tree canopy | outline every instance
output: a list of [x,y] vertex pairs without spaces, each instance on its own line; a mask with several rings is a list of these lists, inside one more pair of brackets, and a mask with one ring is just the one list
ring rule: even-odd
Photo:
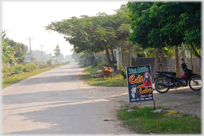
[[201,58],[199,54],[197,53],[195,49],[201,49],[201,2],[128,2],[128,6],[131,22],[131,29],[134,31],[130,35],[129,40],[135,44],[139,44],[144,48],[152,47],[157,48],[172,46],[179,46],[183,42],[187,44],[190,44],[194,51],[197,57]]
[[[110,66],[116,64],[116,62],[115,58],[113,54],[113,49],[120,45],[119,44],[120,40],[124,38],[126,39],[129,33],[129,27],[130,21],[127,15],[128,9],[127,11],[126,5],[122,5],[121,8],[116,11],[116,14],[110,15],[108,15],[104,13],[99,13],[95,16],[91,17],[84,15],[78,18],[77,17],[73,17],[69,19],[65,19],[61,21],[53,22],[50,25],[46,26],[46,30],[52,30],[57,32],[63,34],[66,41],[67,41],[74,46],[74,51],[78,53],[83,51],[87,51],[89,53],[97,52],[106,51],[106,55],[108,59],[109,63]],[[111,51],[112,57],[112,61],[109,53],[109,48]]]
[[2,42],[2,53],[3,63],[6,64],[6,63],[15,64],[17,60],[18,62],[19,58],[16,57],[16,51],[13,49],[15,48],[10,45],[8,40],[5,40],[5,39],[6,34],[4,30],[1,34]]

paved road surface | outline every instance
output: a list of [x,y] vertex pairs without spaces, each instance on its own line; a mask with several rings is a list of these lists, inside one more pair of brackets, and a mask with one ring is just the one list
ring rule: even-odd
[[[90,86],[88,85],[78,78],[82,73],[83,69],[78,67],[77,63],[72,63],[47,72],[45,72],[12,85],[4,89],[2,93],[3,95],[3,106],[2,119],[3,123],[2,125],[3,129],[2,130],[4,134],[112,134],[135,134],[135,133],[121,126],[121,122],[117,121],[116,110],[121,108],[121,106],[128,105],[128,94],[127,87],[102,87]],[[177,90],[171,89],[168,93],[160,94],[154,90],[154,98],[156,107],[161,106],[167,108],[171,108],[179,110],[178,108],[182,108],[181,111],[191,111],[201,115],[200,105],[201,99],[201,91],[193,91],[188,88],[181,88]],[[136,106],[141,107],[148,106],[153,107],[153,101],[146,101],[144,102],[137,102],[131,103],[131,106]],[[108,120],[110,121],[103,121]]]
[[[82,74],[83,69],[78,67],[77,63],[72,63],[40,74],[12,85],[3,89],[3,109],[2,116],[3,126],[2,133],[5,134],[127,134],[132,132],[119,126],[121,122],[116,121],[115,111],[120,105],[114,101],[116,95],[124,95],[125,90],[117,92],[118,91],[113,92],[118,88],[111,89],[114,91],[106,92],[100,91],[96,92],[98,87],[91,87],[76,77]],[[106,90],[103,87],[99,89]],[[108,120],[110,121],[103,121]]]

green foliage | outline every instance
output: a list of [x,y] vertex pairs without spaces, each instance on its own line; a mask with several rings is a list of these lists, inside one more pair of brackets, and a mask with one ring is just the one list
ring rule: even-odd
[[23,69],[23,72],[30,72],[38,68],[37,67],[34,63],[28,63],[30,64],[26,64]]
[[46,62],[48,66],[52,66],[52,59],[51,59]]
[[97,67],[98,65],[98,60],[97,62],[96,58],[91,66],[92,67]]
[[94,74],[94,73],[98,73],[97,70],[97,68],[96,67],[88,66],[87,66],[85,70],[85,73]]
[[54,50],[54,52],[56,59],[60,54],[60,49],[59,45],[57,45]]
[[110,78],[106,79],[108,78],[100,79],[102,78],[95,78],[91,76],[89,76],[84,79],[86,83],[91,84],[89,85],[100,86],[127,86],[127,80],[122,78],[121,74],[117,74],[119,75],[113,75],[112,79]]
[[2,72],[4,73],[11,72],[11,68],[9,67],[3,67]]
[[14,72],[15,68],[15,66],[12,66],[8,67],[4,66],[2,70],[3,73],[7,73]]
[[120,72],[123,77],[123,79],[124,79],[128,78],[126,76],[126,71],[124,67],[125,66],[121,66],[120,64]]
[[8,43],[16,52],[14,56],[18,58],[18,63],[23,63],[25,60],[25,56],[27,52],[28,48],[28,46],[27,46],[22,43],[18,43],[8,38],[5,38],[5,41],[8,42]]
[[14,73],[17,74],[24,72],[23,71],[23,65],[17,65],[15,68]]
[[95,59],[91,67],[99,69],[101,69],[103,66],[109,67],[108,60],[106,56],[104,56],[104,65],[103,65],[102,61],[102,57],[99,57]]
[[135,44],[139,44],[141,46],[145,49],[151,47],[155,48],[159,48],[171,46],[179,46],[182,42],[191,44],[197,48],[201,48],[201,2],[128,2],[129,16],[131,20],[131,29],[134,31],[130,35],[128,39]]
[[[188,114],[179,113],[177,112],[170,114],[166,110],[161,113],[153,113],[153,108],[151,107],[137,108],[139,107],[131,107],[132,110],[131,114],[127,112],[128,108],[125,108],[118,111],[118,118],[123,121],[123,124],[130,127],[130,129],[137,132],[137,133],[144,134],[148,134],[152,133],[157,134],[201,134],[201,119],[196,116],[192,116]],[[193,124],[194,125],[189,125],[189,124]]]
[[3,67],[2,72],[4,73],[9,72],[9,68],[7,67]]
[[51,30],[56,31],[64,35],[65,35],[65,40],[72,44],[76,53],[85,52],[85,51],[91,54],[91,53],[96,52],[94,53],[100,52],[105,50],[106,52],[109,63],[109,65],[117,63],[116,62],[114,57],[112,53],[112,57],[114,61],[111,61],[111,57],[109,54],[108,49],[112,50],[119,45],[121,39],[126,39],[128,35],[129,31],[128,29],[129,29],[127,24],[130,24],[130,21],[127,15],[127,10],[126,5],[122,5],[120,9],[118,10],[117,10],[116,14],[110,15],[104,14],[106,13],[99,13],[95,16],[91,17],[84,15],[78,18],[77,17],[73,17],[69,19],[65,19],[61,21],[56,22],[52,22],[50,25],[46,26],[46,30]]
[[[168,46],[166,47],[164,47],[163,50],[165,56],[168,57],[174,58],[175,56],[174,47]],[[180,50],[179,49],[179,51],[180,51]]]
[[14,51],[14,49],[9,45],[8,41],[5,41],[5,38],[4,38],[6,34],[4,30],[1,34],[2,36],[2,49],[3,63],[6,63],[15,64],[18,59],[19,58],[15,57],[16,51]]
[[37,69],[31,72],[21,73],[14,76],[6,77],[3,78],[2,87],[4,88],[8,86],[21,80],[26,79],[30,77],[46,71],[49,71],[50,70],[58,67],[62,65],[58,65],[58,66],[44,68],[42,69]]

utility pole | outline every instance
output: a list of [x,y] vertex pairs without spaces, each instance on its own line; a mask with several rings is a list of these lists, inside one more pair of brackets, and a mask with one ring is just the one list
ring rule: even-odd
[[31,49],[31,39],[34,39],[32,38],[25,38],[29,40],[30,48],[30,63],[32,61],[31,58],[31,52],[32,54]]
[[45,45],[40,45],[41,47],[41,58],[43,63],[43,59],[42,50],[42,46],[43,46]]

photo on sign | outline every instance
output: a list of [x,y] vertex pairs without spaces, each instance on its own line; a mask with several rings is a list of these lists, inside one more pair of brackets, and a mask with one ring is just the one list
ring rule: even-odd
[[153,100],[153,94],[152,83],[152,79],[150,71],[150,65],[145,65],[147,66],[128,67],[126,69],[127,79],[129,98],[129,102],[135,102],[142,101]]

